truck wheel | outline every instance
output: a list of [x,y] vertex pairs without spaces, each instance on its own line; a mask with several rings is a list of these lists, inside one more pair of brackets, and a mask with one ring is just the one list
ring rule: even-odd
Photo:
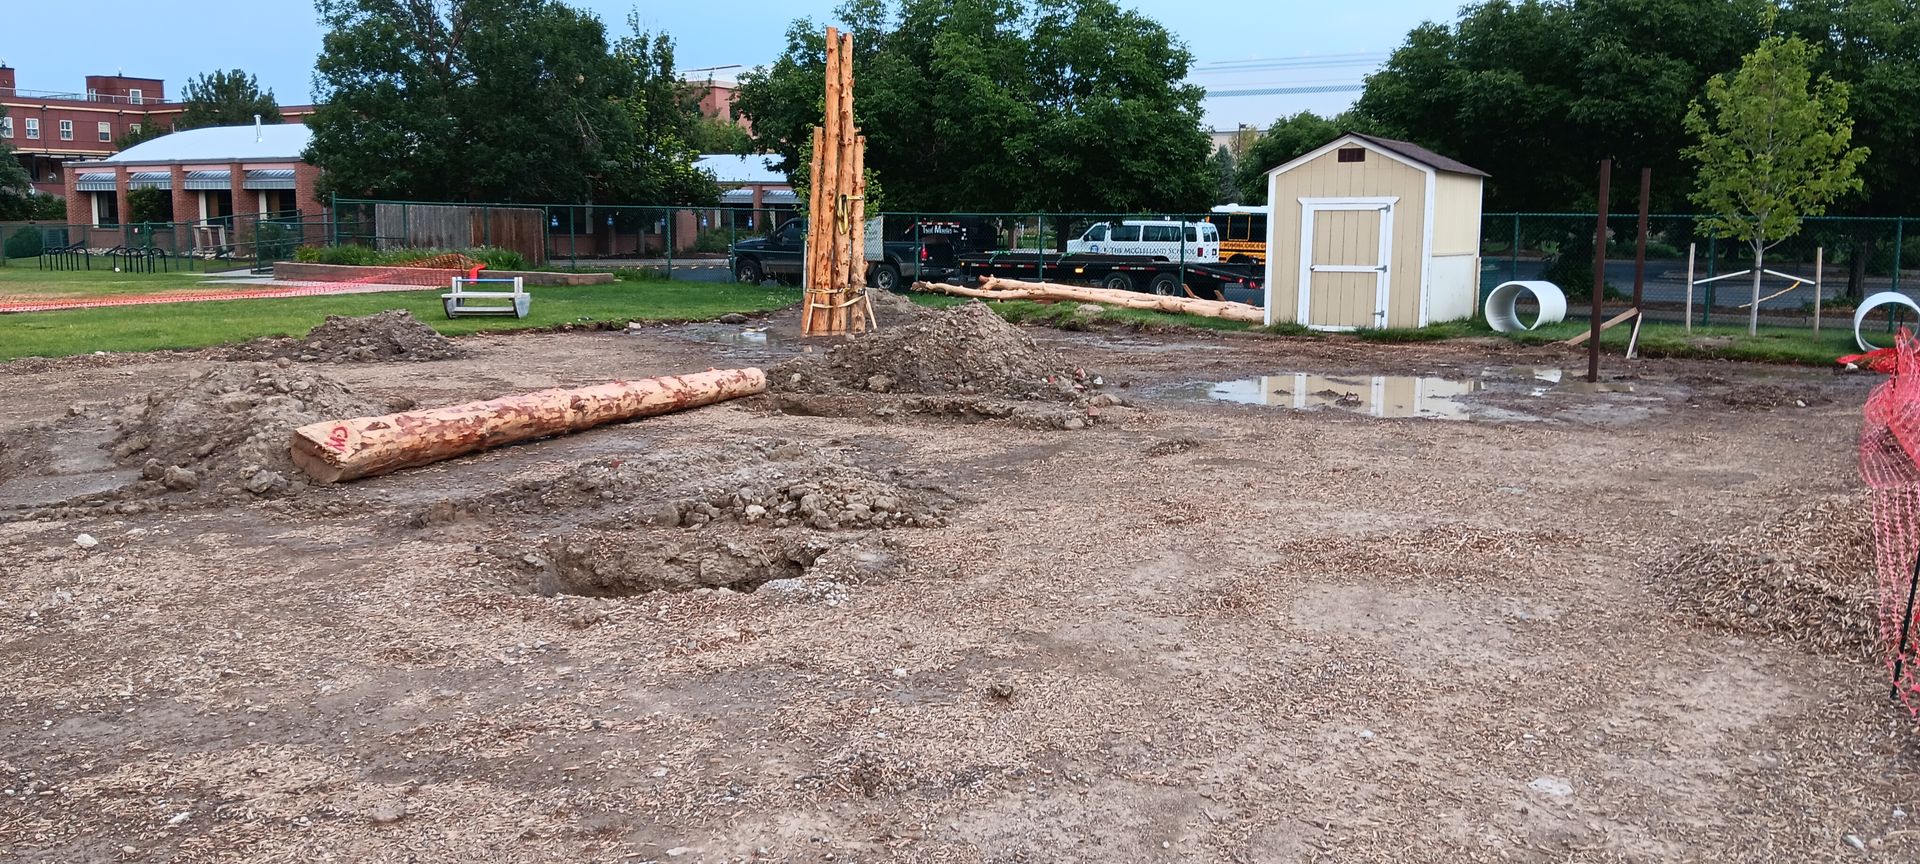
[[1162,296],[1185,296],[1178,275],[1173,273],[1159,273],[1152,278],[1149,284],[1149,290],[1154,294]]
[[1111,290],[1132,291],[1136,288],[1132,275],[1124,272],[1112,272],[1102,279],[1101,287]]
[[753,285],[758,285],[764,280],[765,274],[759,262],[752,258],[744,258],[737,261],[734,268],[734,275],[737,282]]
[[871,272],[871,285],[877,290],[889,292],[895,292],[900,290],[901,280],[901,274],[897,266],[889,262],[882,262],[874,265]]

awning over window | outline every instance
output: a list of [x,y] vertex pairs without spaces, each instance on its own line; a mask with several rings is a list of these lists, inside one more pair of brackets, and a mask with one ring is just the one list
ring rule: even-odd
[[187,190],[204,190],[219,191],[231,189],[230,171],[226,170],[187,171],[183,187]]
[[160,189],[171,189],[171,172],[136,172],[130,176],[128,184],[129,189],[143,189],[147,188]]
[[114,173],[82,173],[79,177],[76,190],[86,192],[116,191],[115,177]]
[[295,171],[291,169],[260,169],[247,171],[243,183],[243,188],[255,190],[295,190]]

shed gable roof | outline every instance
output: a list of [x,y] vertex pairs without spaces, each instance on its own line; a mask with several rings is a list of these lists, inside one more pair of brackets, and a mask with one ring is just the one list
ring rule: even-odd
[[1312,161],[1346,144],[1357,144],[1427,172],[1439,171],[1481,177],[1491,176],[1485,172],[1439,154],[1413,143],[1357,133],[1347,132],[1319,147],[1268,171],[1268,175],[1286,172]]

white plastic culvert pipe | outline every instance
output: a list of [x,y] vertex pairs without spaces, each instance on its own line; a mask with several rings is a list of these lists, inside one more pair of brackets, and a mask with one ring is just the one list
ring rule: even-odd
[[[1484,313],[1489,326],[1497,332],[1503,333],[1525,331],[1564,320],[1567,309],[1566,295],[1559,287],[1550,282],[1535,280],[1522,280],[1502,283],[1490,292],[1485,302]],[[1516,307],[1523,294],[1532,296],[1538,304],[1538,313],[1532,324],[1523,324],[1520,320]]]
[[1876,308],[1890,304],[1904,306],[1912,312],[1916,320],[1920,320],[1920,305],[1903,293],[1894,291],[1886,291],[1870,295],[1857,307],[1853,322],[1853,328],[1856,342],[1862,351],[1871,351],[1878,347],[1865,339],[1863,333],[1863,325],[1871,312]]

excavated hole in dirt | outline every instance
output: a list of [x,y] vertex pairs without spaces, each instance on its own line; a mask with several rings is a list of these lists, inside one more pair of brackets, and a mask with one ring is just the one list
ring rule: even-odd
[[773,584],[783,596],[826,598],[842,597],[845,587],[891,576],[900,570],[900,556],[893,543],[875,534],[826,534],[795,529],[768,530],[734,526],[722,532],[693,534],[653,529],[577,533],[541,541],[536,550],[517,556],[532,590],[544,596],[568,595],[611,597],[710,589],[752,592]]
[[285,358],[306,362],[374,362],[443,360],[464,356],[465,351],[405,310],[389,310],[370,315],[357,317],[329,316],[302,338],[268,338],[256,339],[235,347],[228,352],[228,360],[262,360]]
[[957,499],[932,476],[897,466],[872,471],[854,464],[839,452],[784,439],[744,438],[581,463],[553,477],[521,481],[508,490],[440,501],[414,513],[408,521],[414,528],[445,524],[476,516],[502,514],[525,515],[591,511],[598,517],[582,521],[589,526],[646,524],[668,528],[698,529],[720,523],[782,528],[803,526],[824,530],[941,526]]

